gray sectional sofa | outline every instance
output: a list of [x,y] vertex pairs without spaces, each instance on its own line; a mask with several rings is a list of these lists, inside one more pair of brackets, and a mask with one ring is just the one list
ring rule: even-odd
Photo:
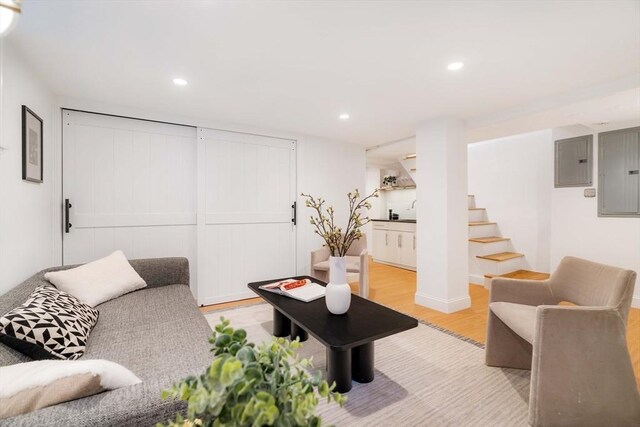
[[[86,352],[82,359],[106,359],[123,365],[139,377],[143,383],[42,409],[28,414],[0,421],[0,425],[35,426],[147,426],[173,418],[176,412],[187,408],[184,402],[161,400],[161,391],[184,376],[201,373],[211,362],[208,340],[212,330],[198,309],[189,287],[189,264],[186,258],[160,258],[129,261],[133,267],[147,283],[147,287],[98,305],[99,319],[88,340]],[[0,297],[0,316],[21,304],[36,287],[49,282],[44,279],[44,273],[74,267],[66,266],[41,271]],[[0,343],[0,367],[31,360]]]

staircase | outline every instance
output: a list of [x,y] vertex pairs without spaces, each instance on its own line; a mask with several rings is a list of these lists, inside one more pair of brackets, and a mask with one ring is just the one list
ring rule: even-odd
[[497,223],[489,221],[486,209],[476,207],[474,195],[468,195],[469,221],[469,264],[470,282],[483,285],[489,289],[493,277],[503,277],[533,280],[544,280],[550,276],[548,274],[528,270],[528,264],[524,254],[516,252],[510,238],[502,236]]

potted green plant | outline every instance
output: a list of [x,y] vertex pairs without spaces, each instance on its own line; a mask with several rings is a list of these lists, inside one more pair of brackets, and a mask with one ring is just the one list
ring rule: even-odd
[[180,413],[168,425],[173,427],[202,426],[206,427],[239,426],[321,426],[322,419],[314,413],[320,397],[343,405],[346,400],[341,394],[332,391],[336,384],[330,386],[323,380],[320,371],[311,376],[306,369],[312,366],[311,359],[300,359],[296,352],[301,345],[298,340],[290,341],[283,338],[274,338],[271,342],[257,345],[248,341],[245,329],[232,329],[229,319],[221,318],[210,339],[214,358],[210,366],[201,376],[189,376],[163,392],[163,399],[175,398],[188,402],[186,419]]
[[397,177],[392,175],[388,175],[383,178],[383,183],[381,183],[385,186],[395,186],[397,182]]

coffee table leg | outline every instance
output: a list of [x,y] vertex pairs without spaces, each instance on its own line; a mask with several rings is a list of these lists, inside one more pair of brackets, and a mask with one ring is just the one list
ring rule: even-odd
[[290,319],[285,316],[276,309],[274,307],[273,312],[273,335],[277,337],[285,337],[290,335],[291,331],[291,323]]
[[327,375],[327,381],[330,385],[335,381],[336,384],[335,391],[342,393],[348,392],[352,387],[352,375],[351,371],[352,363],[351,361],[352,353],[350,349],[339,351],[341,350],[328,349],[327,354],[327,366],[328,370]]
[[373,342],[352,348],[352,379],[360,383],[367,383],[373,381],[374,377],[374,342]]
[[296,337],[299,338],[299,341],[302,342],[306,341],[308,338],[308,333],[298,325],[294,322],[291,322],[291,332],[290,337],[292,341],[296,339]]

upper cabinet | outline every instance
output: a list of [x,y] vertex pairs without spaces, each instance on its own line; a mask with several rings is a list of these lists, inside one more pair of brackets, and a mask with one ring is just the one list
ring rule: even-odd
[[599,189],[599,197],[598,210],[599,216],[630,217],[640,217],[640,127],[602,133],[598,135],[599,156],[598,167]]
[[592,135],[571,138],[555,141],[555,187],[584,187],[592,185],[592,153],[593,139]]

